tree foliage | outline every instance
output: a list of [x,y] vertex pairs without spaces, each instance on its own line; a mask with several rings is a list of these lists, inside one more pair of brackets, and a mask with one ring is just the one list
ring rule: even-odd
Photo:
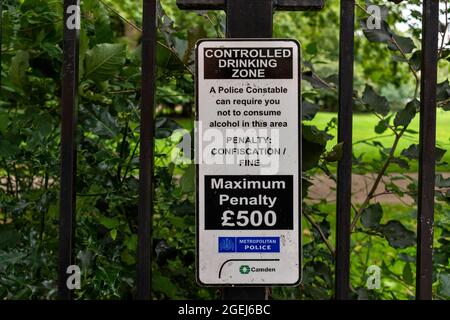
[[[141,12],[134,1],[83,0],[80,39],[80,74],[77,136],[76,221],[76,259],[82,270],[82,289],[75,292],[76,299],[129,298],[135,294],[137,229],[140,81],[142,56],[140,52]],[[62,1],[39,0],[3,1],[3,28],[0,115],[0,296],[4,299],[56,298],[57,231],[59,186],[60,106],[62,55]],[[418,151],[416,143],[404,150],[396,150],[400,139],[417,140],[417,133],[407,128],[418,112],[420,69],[420,14],[417,0],[407,4],[381,1],[384,15],[381,30],[369,30],[364,23],[368,18],[367,3],[358,0],[357,17],[354,111],[374,113],[380,120],[373,134],[392,134],[393,144],[387,147],[376,140],[360,142],[379,151],[379,159],[369,162],[362,156],[353,158],[355,173],[373,173],[374,179],[363,202],[353,205],[351,282],[353,297],[363,299],[411,298],[414,291],[415,220],[413,216],[387,217],[382,204],[377,201],[377,188],[383,178],[386,193],[402,198],[407,195],[416,203],[418,182],[408,174],[386,175],[387,167],[394,166],[407,170],[411,161],[417,161]],[[193,65],[193,50],[197,40],[205,37],[224,37],[224,14],[220,12],[180,12],[173,0],[158,3],[157,82],[156,99],[158,108],[155,145],[155,195],[153,249],[153,286],[156,299],[209,299],[219,296],[215,289],[198,287],[195,282],[194,166],[188,163],[174,164],[172,156],[181,152],[178,145],[182,138],[179,122],[163,117],[181,105],[189,114],[194,102]],[[342,143],[329,145],[336,130],[336,117],[321,129],[314,125],[314,116],[320,110],[337,111],[338,35],[339,2],[328,3],[322,12],[278,13],[274,16],[274,36],[300,39],[303,49],[303,149],[308,150],[303,159],[303,213],[305,218],[303,284],[298,288],[274,288],[272,294],[276,298],[329,299],[333,294],[334,252],[334,214],[323,210],[324,199],[317,203],[310,201],[309,189],[319,173],[335,181],[336,164],[342,155]],[[448,178],[438,175],[436,179],[436,240],[434,254],[435,298],[450,298],[450,194]],[[447,77],[450,57],[449,43],[441,43],[439,54],[438,107],[449,110],[450,89]],[[371,264],[380,265],[387,284],[380,290],[369,291],[365,286],[367,268]],[[440,162],[445,149],[438,148],[438,166],[448,171],[448,164]],[[409,181],[406,190],[395,183],[400,180]],[[406,7],[415,21],[401,14]],[[398,25],[407,26],[406,31],[398,31]]]

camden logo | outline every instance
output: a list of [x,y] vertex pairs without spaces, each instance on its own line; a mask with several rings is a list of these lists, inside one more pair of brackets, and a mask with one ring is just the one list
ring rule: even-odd
[[240,273],[242,274],[246,274],[250,273],[250,267],[247,265],[241,265],[239,269]]
[[242,274],[248,274],[251,272],[276,272],[276,269],[272,267],[264,267],[260,268],[256,267],[251,267],[248,265],[241,265],[239,268],[239,272]]

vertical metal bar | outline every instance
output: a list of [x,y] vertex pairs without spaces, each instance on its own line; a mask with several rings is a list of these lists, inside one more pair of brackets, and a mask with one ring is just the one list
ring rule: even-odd
[[423,300],[432,300],[432,277],[433,267],[432,260],[433,238],[434,210],[435,182],[435,154],[436,132],[436,97],[437,75],[438,41],[439,9],[439,0],[424,0],[423,5],[422,40],[422,65],[421,88],[420,123],[419,179],[418,213],[417,228],[418,235],[417,240],[416,289],[416,299]]
[[226,0],[226,29],[227,38],[271,38],[273,31],[272,23],[273,19],[273,4],[272,0],[248,0],[244,1],[240,0]]
[[138,236],[138,255],[137,278],[137,299],[144,300],[151,298],[151,269],[152,263],[151,259],[152,249],[152,224],[153,202],[153,168],[154,124],[155,89],[156,75],[156,0],[143,0],[143,25],[142,48],[142,85],[141,92],[142,100],[140,126],[140,163],[139,186]]
[[[272,23],[273,17],[273,4],[272,0],[226,0],[226,12],[227,16],[226,21],[226,33],[228,38],[271,38],[273,31]],[[264,287],[224,287],[222,291],[222,298],[229,300],[263,300],[268,298],[268,289]]]
[[262,287],[224,287],[222,291],[222,299],[225,300],[268,300],[268,288]]
[[[71,299],[71,293],[66,284],[68,275],[67,270],[68,266],[72,265],[74,256],[73,251],[74,244],[75,198],[75,173],[76,163],[75,140],[76,114],[78,83],[79,39],[79,26],[67,22],[70,21],[76,21],[75,15],[79,14],[79,0],[64,0],[64,6],[63,35],[64,49],[62,95],[61,106],[62,106],[61,121],[61,162],[60,185],[60,205],[59,228],[59,266],[58,291],[60,299]],[[73,8],[78,8],[74,12]]]
[[350,230],[351,208],[352,138],[353,75],[354,53],[354,34],[355,0],[341,0],[340,19],[339,79],[339,88],[338,141],[343,143],[343,155],[338,165],[337,178],[337,198],[336,245],[335,288],[335,298],[339,300],[345,300],[349,298],[349,291],[350,283],[349,279],[350,265]]

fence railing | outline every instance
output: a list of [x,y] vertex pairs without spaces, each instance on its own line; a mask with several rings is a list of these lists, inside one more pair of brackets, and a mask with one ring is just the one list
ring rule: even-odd
[[[418,200],[417,234],[416,299],[432,299],[432,254],[434,209],[437,71],[439,0],[423,0],[421,96],[420,111],[419,189]],[[68,267],[74,263],[76,148],[75,139],[78,80],[79,24],[69,24],[68,20],[75,14],[80,19],[80,0],[64,0],[64,48],[61,111],[62,118],[61,131],[60,217],[59,222],[59,298],[70,299],[72,294],[66,285]],[[335,299],[348,299],[350,284],[350,245],[352,150],[352,122],[355,0],[340,0],[340,29],[338,142],[343,142],[343,155],[338,165],[337,186],[337,201]],[[138,236],[137,299],[149,299],[151,295],[153,180],[153,154],[156,71],[156,0],[143,0],[142,73],[140,135],[140,154]],[[227,14],[227,37],[272,37],[272,15],[274,10],[299,10],[322,9],[324,0],[177,0],[180,9],[211,10],[225,10]],[[226,288],[224,292],[224,298],[266,298],[265,288]]]

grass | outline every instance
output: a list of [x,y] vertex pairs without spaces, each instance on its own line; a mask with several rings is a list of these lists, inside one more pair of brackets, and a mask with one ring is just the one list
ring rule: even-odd
[[[369,143],[372,141],[379,141],[386,147],[391,147],[394,140],[394,136],[388,128],[382,135],[375,133],[374,129],[379,120],[374,114],[355,114],[353,117],[353,151],[356,157],[363,155],[363,161],[379,160],[380,156],[377,148]],[[450,150],[450,117],[450,112],[446,112],[439,108],[437,115],[437,130],[436,134],[437,142],[437,146],[443,149]],[[408,147],[412,144],[418,144],[419,138],[418,132],[419,130],[419,116],[417,115],[411,123],[409,129],[416,131],[418,134],[406,133],[399,142],[395,155],[399,155],[402,150]],[[320,129],[324,129],[329,121],[338,115],[335,113],[331,113],[319,112],[312,121],[307,121],[304,123],[315,125]],[[418,168],[418,161],[411,161],[409,170],[402,169],[396,165],[391,165],[388,172],[417,172]],[[327,145],[327,149],[332,148],[337,142],[336,133],[336,129],[332,129],[329,133],[335,136],[333,140],[329,141]],[[450,171],[450,167],[447,165],[437,166],[437,171],[444,172]],[[444,154],[443,162],[450,163],[450,151]]]
[[[391,147],[394,140],[394,135],[387,129],[382,135],[375,133],[374,129],[379,120],[374,114],[355,114],[353,117],[353,148],[356,158],[363,154],[363,160],[368,162],[380,159],[378,148],[370,144],[375,140],[380,142],[387,148]],[[438,108],[437,117],[437,130],[436,135],[438,147],[449,151],[444,154],[443,162],[449,163],[435,167],[438,172],[450,172],[450,112],[446,112]],[[413,144],[418,144],[419,138],[418,132],[419,130],[419,116],[417,115],[408,128],[418,133],[405,133],[398,145],[395,155],[400,155],[401,151]],[[324,129],[333,118],[337,117],[337,113],[333,113],[319,112],[312,121],[305,121],[305,124],[315,125],[320,129]],[[418,172],[418,165],[417,161],[410,161],[410,168],[406,170],[392,163],[387,172]],[[193,122],[189,119],[175,119],[181,126],[189,130],[193,127]],[[334,139],[328,142],[327,149],[331,149],[336,144],[337,140],[336,136],[337,134],[336,129],[331,129],[330,134],[334,135]]]

